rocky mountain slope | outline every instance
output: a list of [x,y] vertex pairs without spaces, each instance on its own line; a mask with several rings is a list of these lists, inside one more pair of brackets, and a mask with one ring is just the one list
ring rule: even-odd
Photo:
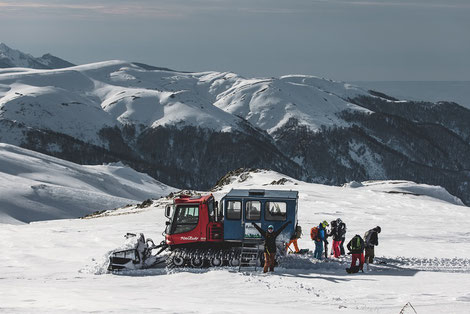
[[208,188],[228,171],[242,167],[267,168],[307,181],[338,185],[352,180],[385,179],[403,179],[443,186],[470,205],[470,165],[466,157],[470,151],[470,110],[453,103],[439,103],[400,101],[379,92],[367,91],[353,85],[304,75],[293,75],[276,78],[245,78],[232,73],[207,72],[189,73],[121,61],[109,61],[55,70],[0,69],[0,141],[17,145],[82,164],[99,164],[106,162],[121,161],[172,186],[202,189]]
[[41,57],[36,58],[29,54],[24,53],[18,50],[10,48],[5,43],[0,43],[0,68],[4,68],[21,67],[39,69],[53,69],[64,68],[73,66],[75,65],[60,58],[54,56],[49,53],[45,54]]

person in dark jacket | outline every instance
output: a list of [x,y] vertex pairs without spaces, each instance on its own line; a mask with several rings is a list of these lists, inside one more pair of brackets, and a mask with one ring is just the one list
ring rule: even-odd
[[347,230],[346,225],[341,219],[338,218],[338,220],[340,220],[340,222],[338,226],[338,229],[341,236],[341,241],[339,246],[340,248],[340,255],[345,255],[345,251],[344,247],[346,230]]
[[381,231],[380,225],[366,232],[364,237],[365,241],[365,261],[367,265],[367,270],[370,270],[369,265],[369,263],[373,264],[373,260],[375,256],[374,247],[379,245],[378,244],[378,235]]
[[[360,270],[363,271],[364,259],[364,254],[363,254],[365,246],[364,240],[358,235],[356,234],[349,242],[347,245],[348,250],[349,250],[352,255],[352,259],[350,268],[345,269],[349,273],[356,273]],[[355,265],[357,264],[357,260],[359,260],[359,265]]]
[[332,254],[334,254],[334,257],[337,258],[341,255],[341,251],[340,246],[343,239],[343,237],[345,233],[345,225],[339,217],[334,223],[332,221],[332,226],[331,233],[333,240],[332,250]]
[[253,222],[252,224],[259,232],[264,239],[265,239],[264,244],[264,254],[265,262],[263,272],[265,273],[269,271],[274,271],[275,263],[275,256],[277,248],[276,245],[276,239],[279,234],[292,222],[290,220],[284,224],[275,232],[273,225],[269,225],[266,232]]

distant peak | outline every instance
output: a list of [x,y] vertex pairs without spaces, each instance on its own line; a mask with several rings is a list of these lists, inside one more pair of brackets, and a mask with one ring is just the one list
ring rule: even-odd
[[0,64],[0,68],[9,67],[21,67],[41,69],[53,69],[64,68],[74,66],[76,65],[60,58],[56,57],[49,53],[44,54],[41,58],[36,58],[29,54],[23,52],[19,50],[13,49],[8,46],[2,42],[0,45],[0,55],[2,59],[2,63]]
[[7,51],[12,50],[11,48],[4,43],[2,42],[0,42],[0,50],[3,51]]

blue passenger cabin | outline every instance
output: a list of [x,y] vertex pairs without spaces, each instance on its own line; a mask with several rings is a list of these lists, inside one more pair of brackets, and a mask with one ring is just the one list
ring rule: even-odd
[[251,223],[254,222],[264,230],[270,225],[274,226],[275,230],[279,229],[286,221],[293,221],[284,230],[278,238],[288,240],[295,231],[297,220],[298,196],[298,191],[275,190],[233,189],[222,198],[221,202],[224,212],[224,240],[229,241],[241,241],[248,238],[260,238],[261,236]]

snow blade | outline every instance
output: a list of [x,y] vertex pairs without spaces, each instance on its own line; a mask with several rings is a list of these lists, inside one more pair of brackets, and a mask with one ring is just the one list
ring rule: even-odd
[[109,272],[110,271],[125,269],[136,269],[135,265],[141,262],[137,249],[129,249],[131,250],[126,250],[113,252],[111,256],[109,257],[110,261],[108,268]]
[[[146,240],[143,234],[137,235],[128,233],[125,237],[128,239],[136,237],[134,247],[129,249],[114,251],[109,258],[109,262],[108,271],[129,270],[143,269],[155,267],[166,262],[166,256],[157,256],[168,247],[165,243],[156,246],[150,237]],[[153,255],[152,250],[157,248],[161,249],[157,253]]]

